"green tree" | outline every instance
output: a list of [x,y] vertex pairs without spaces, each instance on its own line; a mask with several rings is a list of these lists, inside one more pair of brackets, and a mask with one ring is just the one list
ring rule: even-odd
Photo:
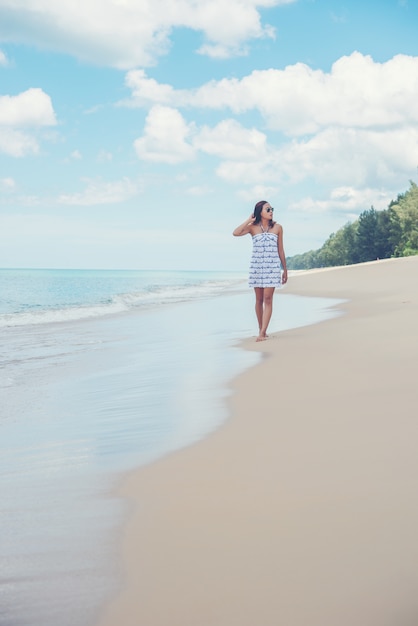
[[359,262],[366,262],[378,258],[378,218],[377,211],[372,207],[372,208],[361,213],[358,219],[358,223],[356,241],[356,246]]
[[320,249],[311,251],[288,259],[288,265],[290,269],[309,269],[315,267],[341,265],[369,261],[378,258],[389,258],[393,256],[402,256],[414,254],[418,254],[418,185],[411,181],[409,190],[397,197],[396,201],[392,201],[386,210],[376,211],[373,207],[363,212],[355,222],[348,223],[335,233],[331,234]]
[[402,238],[402,231],[401,222],[398,214],[394,207],[391,204],[388,209],[389,221],[389,239],[392,251],[390,256],[396,256],[396,251],[401,242]]
[[418,186],[411,180],[410,188],[406,193],[398,195],[397,200],[391,204],[391,208],[395,211],[398,217],[401,233],[397,244],[395,248],[395,256],[402,256],[412,254],[418,254]]

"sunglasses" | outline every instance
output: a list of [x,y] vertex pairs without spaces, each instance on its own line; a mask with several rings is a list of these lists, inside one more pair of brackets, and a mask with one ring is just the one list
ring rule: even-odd
[[268,213],[273,212],[274,210],[274,208],[270,207],[271,208],[267,208],[266,211]]

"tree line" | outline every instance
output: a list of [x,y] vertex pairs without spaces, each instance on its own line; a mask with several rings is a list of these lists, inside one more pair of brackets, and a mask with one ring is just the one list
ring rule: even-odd
[[411,180],[409,189],[404,194],[399,194],[396,200],[392,200],[387,209],[378,211],[372,207],[362,212],[357,220],[353,222],[349,222],[336,232],[330,235],[321,248],[287,258],[288,269],[305,269],[353,264],[379,259],[412,255],[418,255],[418,185]]

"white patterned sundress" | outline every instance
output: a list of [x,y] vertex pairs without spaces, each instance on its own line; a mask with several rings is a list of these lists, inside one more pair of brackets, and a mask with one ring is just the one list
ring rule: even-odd
[[281,287],[281,265],[278,253],[278,234],[267,232],[261,226],[262,232],[252,236],[253,244],[253,249],[249,274],[249,287]]

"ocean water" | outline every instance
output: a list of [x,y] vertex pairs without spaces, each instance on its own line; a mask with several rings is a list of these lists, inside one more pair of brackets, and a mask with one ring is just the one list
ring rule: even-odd
[[[238,340],[255,334],[253,294],[246,286],[246,277],[238,274],[199,272],[148,272],[29,270],[0,270],[0,412],[0,574],[0,626],[87,626],[94,623],[101,604],[119,585],[117,542],[119,529],[128,512],[129,503],[119,501],[112,490],[123,473],[194,442],[219,426],[227,418],[226,401],[229,380],[258,361],[259,354],[239,349]],[[284,288],[276,297],[271,332],[314,323],[336,314],[332,308],[336,301],[289,296]]]
[[188,271],[182,272],[99,270],[46,270],[2,269],[0,273],[0,327],[65,321],[101,317],[106,315],[124,312],[134,309],[184,301],[219,293],[231,287],[242,283],[244,277],[238,273]]

